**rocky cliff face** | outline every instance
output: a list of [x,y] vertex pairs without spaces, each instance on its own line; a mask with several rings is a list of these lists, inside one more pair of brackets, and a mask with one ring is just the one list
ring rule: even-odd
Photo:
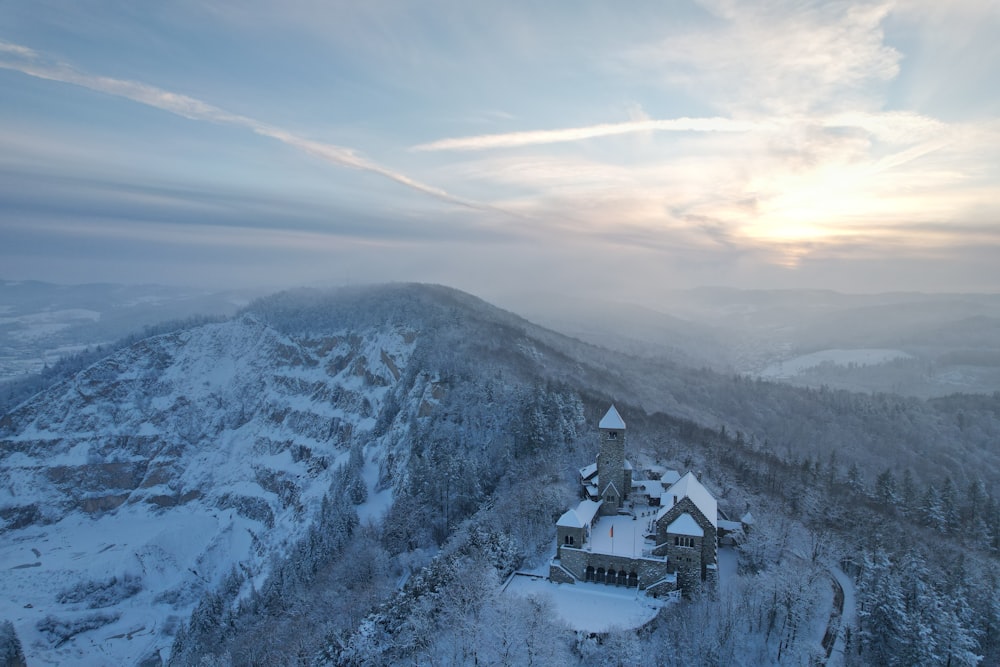
[[400,404],[425,409],[436,401],[433,377],[410,368],[418,332],[393,323],[349,329],[284,333],[251,312],[236,319],[148,339],[103,360],[4,416],[0,426],[0,618],[12,619],[30,654],[55,661],[103,660],[123,664],[141,659],[188,611],[202,591],[217,584],[234,566],[259,579],[266,573],[269,560],[302,534],[328,487],[335,467],[348,459],[352,447],[363,451],[368,499],[358,512],[376,516],[391,502],[393,469],[405,463],[407,444]]

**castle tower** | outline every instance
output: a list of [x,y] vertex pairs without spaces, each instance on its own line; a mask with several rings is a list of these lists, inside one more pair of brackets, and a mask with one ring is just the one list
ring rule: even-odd
[[603,515],[615,515],[622,506],[631,484],[631,474],[626,474],[625,445],[625,424],[613,404],[599,423],[600,439],[600,448],[597,460],[598,486],[603,502],[600,512]]

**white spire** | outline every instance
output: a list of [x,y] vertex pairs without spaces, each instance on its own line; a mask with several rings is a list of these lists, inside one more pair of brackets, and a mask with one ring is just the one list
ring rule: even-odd
[[608,411],[599,423],[599,428],[601,429],[624,430],[626,427],[625,423],[613,404],[612,404]]

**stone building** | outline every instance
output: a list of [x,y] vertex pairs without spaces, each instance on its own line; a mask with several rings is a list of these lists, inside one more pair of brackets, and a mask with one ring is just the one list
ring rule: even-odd
[[550,567],[549,579],[558,583],[594,582],[609,585],[636,587],[653,595],[679,590],[687,596],[702,586],[714,590],[718,582],[717,566],[718,512],[716,500],[690,471],[682,477],[670,470],[655,470],[642,475],[648,479],[633,480],[633,467],[625,457],[626,425],[615,407],[611,406],[599,423],[599,451],[596,462],[581,469],[580,477],[585,499],[558,519],[556,526],[558,549]]

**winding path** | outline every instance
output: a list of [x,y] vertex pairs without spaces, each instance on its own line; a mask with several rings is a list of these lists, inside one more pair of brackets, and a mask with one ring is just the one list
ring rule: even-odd
[[[827,631],[827,635],[824,639],[824,647],[827,651],[827,667],[837,667],[844,664],[844,658],[847,648],[847,633],[855,628],[856,616],[856,601],[854,584],[850,577],[837,566],[830,569],[834,586],[834,608]],[[832,638],[832,644],[827,646],[827,637]]]

